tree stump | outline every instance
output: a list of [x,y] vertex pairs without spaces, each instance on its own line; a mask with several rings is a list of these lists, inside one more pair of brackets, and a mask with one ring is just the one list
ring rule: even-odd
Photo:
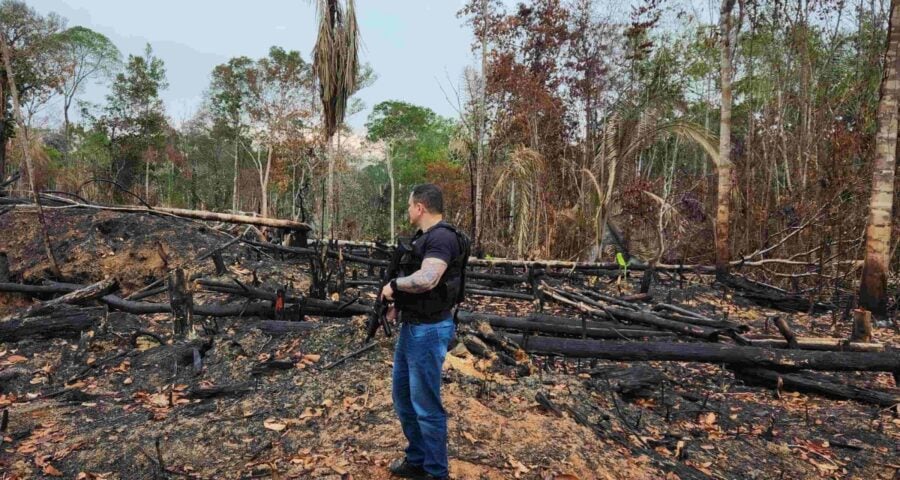
[[216,271],[216,275],[225,275],[227,272],[226,266],[223,258],[220,252],[216,252],[212,254],[212,259],[215,266]]
[[788,324],[786,320],[779,316],[775,316],[774,319],[774,323],[780,332],[784,337],[788,344],[788,348],[793,349],[799,348],[796,336]]
[[5,252],[0,252],[0,282],[10,282],[10,275],[8,257]]
[[649,269],[644,271],[641,279],[640,288],[640,293],[645,294],[649,293],[651,287],[654,281],[656,276],[655,263],[651,263]]
[[853,328],[851,336],[851,341],[858,342],[871,342],[872,334],[872,319],[871,312],[864,309],[855,309],[853,312]]
[[175,270],[169,275],[168,282],[168,293],[173,320],[173,332],[175,336],[185,335],[188,325],[192,326],[193,304],[192,292],[187,287],[184,272],[181,268]]

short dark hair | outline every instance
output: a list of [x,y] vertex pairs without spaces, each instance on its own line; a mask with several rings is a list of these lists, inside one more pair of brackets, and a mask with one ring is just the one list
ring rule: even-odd
[[432,213],[443,214],[443,197],[441,189],[437,185],[430,183],[415,186],[412,191],[412,197],[413,201],[424,205],[428,211]]

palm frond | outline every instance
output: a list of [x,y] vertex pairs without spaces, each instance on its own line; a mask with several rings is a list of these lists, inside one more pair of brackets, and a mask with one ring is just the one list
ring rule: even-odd
[[318,0],[319,27],[313,57],[313,67],[319,84],[325,127],[326,138],[330,139],[344,120],[347,102],[356,89],[359,64],[358,56],[359,40],[359,33],[354,0],[347,0],[343,7],[337,0]]

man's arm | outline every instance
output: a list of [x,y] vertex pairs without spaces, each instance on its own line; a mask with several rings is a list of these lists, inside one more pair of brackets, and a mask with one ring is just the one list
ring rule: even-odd
[[448,267],[447,263],[440,259],[432,257],[428,257],[423,260],[421,268],[409,276],[397,278],[396,283],[398,290],[410,293],[422,293],[431,290],[437,286],[442,276]]

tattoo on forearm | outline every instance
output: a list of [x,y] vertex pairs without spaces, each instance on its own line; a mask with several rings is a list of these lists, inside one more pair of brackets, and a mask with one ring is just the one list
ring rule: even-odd
[[442,260],[435,258],[426,258],[423,262],[421,268],[410,276],[397,278],[396,283],[399,290],[410,293],[422,293],[430,290],[436,287],[447,268],[447,264]]

